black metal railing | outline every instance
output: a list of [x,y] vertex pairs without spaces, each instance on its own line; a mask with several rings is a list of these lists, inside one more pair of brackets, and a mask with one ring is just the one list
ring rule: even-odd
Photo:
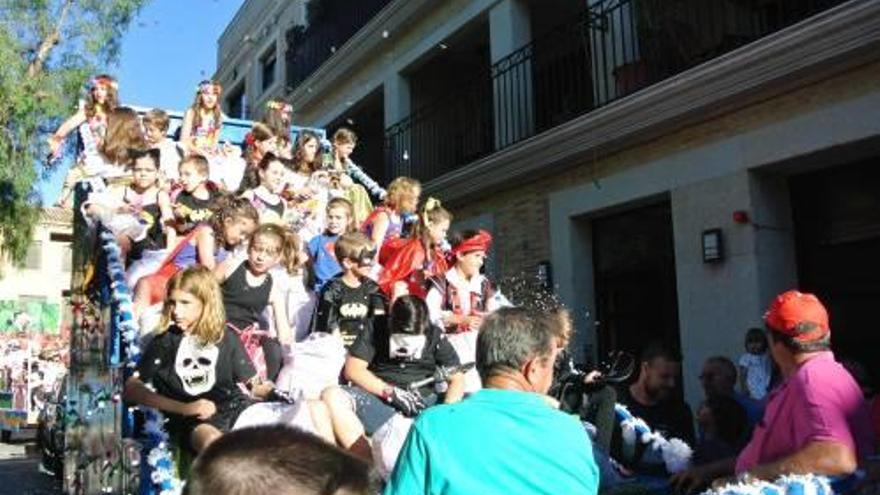
[[604,0],[592,6],[575,19],[548,32],[496,62],[490,67],[489,82],[481,73],[462,89],[416,111],[407,118],[386,129],[386,158],[391,176],[408,175],[427,181],[647,87],[846,1],[842,0]]
[[371,19],[392,0],[360,0],[353,2],[346,0],[311,0],[321,12],[307,27],[297,26],[287,32],[288,39],[286,85],[290,92],[308,77],[340,48]]

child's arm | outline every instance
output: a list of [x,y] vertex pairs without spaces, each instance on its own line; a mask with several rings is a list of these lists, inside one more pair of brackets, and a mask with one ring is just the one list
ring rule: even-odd
[[377,250],[377,260],[378,258],[378,251],[380,251],[387,232],[389,227],[390,221],[389,215],[385,211],[380,211],[375,216],[372,224],[371,239]]
[[196,242],[196,247],[199,263],[212,271],[216,266],[216,262],[214,254],[216,241],[215,240],[213,232],[210,228],[202,227],[195,236]]
[[184,151],[188,153],[188,152],[192,151],[192,127],[194,119],[194,113],[192,109],[189,109],[185,112],[183,121],[181,125],[181,130],[179,142],[183,147]]
[[85,112],[83,108],[79,108],[76,113],[69,118],[57,129],[55,133],[48,138],[51,154],[56,157],[64,140],[70,132],[78,127],[86,121]]
[[318,332],[333,333],[339,331],[338,316],[338,309],[336,300],[332,284],[327,284],[320,295],[316,312],[312,321],[312,327],[310,333]]
[[135,376],[130,376],[125,384],[124,393],[124,399],[129,402],[155,408],[167,412],[184,416],[194,416],[201,420],[206,420],[215,414],[216,410],[215,404],[209,400],[205,399],[201,399],[187,403],[174,400],[157,393],[148,388],[140,379]]
[[174,214],[170,199],[168,192],[161,189],[157,195],[157,201],[159,208],[163,231],[165,234],[167,248],[174,246],[177,238],[176,234],[176,230],[173,225],[174,219]]
[[278,288],[277,284],[273,284],[269,302],[273,309],[276,333],[281,344],[286,345],[293,345],[294,341],[288,318],[286,306],[286,301],[283,292]]

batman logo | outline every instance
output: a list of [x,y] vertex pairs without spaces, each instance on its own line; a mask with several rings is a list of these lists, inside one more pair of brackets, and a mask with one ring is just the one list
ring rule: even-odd
[[365,304],[361,303],[349,303],[343,304],[340,308],[340,314],[343,318],[350,319],[359,319],[367,317],[368,312],[368,308]]

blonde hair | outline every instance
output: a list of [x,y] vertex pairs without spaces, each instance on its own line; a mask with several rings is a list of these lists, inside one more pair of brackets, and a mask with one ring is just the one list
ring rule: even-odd
[[430,225],[434,225],[445,220],[451,222],[454,216],[443,207],[440,201],[434,198],[428,198],[419,215],[419,220],[414,229],[414,237],[421,239],[426,246],[432,245],[428,238],[428,229]]
[[203,307],[200,317],[188,333],[196,337],[201,345],[217,344],[223,339],[226,317],[220,287],[210,269],[200,265],[197,265],[177,273],[169,280],[159,328],[157,332],[165,332],[173,319],[171,302],[170,300],[172,292],[178,290],[188,293],[200,301]]
[[385,204],[394,210],[398,210],[405,195],[411,195],[416,196],[416,191],[421,189],[421,183],[416,179],[402,176],[394,179],[389,185],[387,191],[387,195],[385,199]]
[[326,209],[328,213],[331,209],[340,208],[345,209],[348,219],[348,223],[346,227],[345,234],[357,230],[354,222],[354,208],[351,202],[347,199],[340,197],[335,197],[328,202]]

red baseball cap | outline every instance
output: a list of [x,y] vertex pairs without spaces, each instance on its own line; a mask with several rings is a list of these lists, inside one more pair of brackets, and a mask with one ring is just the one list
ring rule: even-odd
[[[789,290],[777,296],[771,304],[764,316],[764,321],[768,327],[782,334],[790,336],[799,341],[806,342],[822,338],[830,333],[829,319],[827,310],[815,295],[794,290]],[[800,323],[812,323],[818,327],[812,332],[799,333],[797,327]]]

